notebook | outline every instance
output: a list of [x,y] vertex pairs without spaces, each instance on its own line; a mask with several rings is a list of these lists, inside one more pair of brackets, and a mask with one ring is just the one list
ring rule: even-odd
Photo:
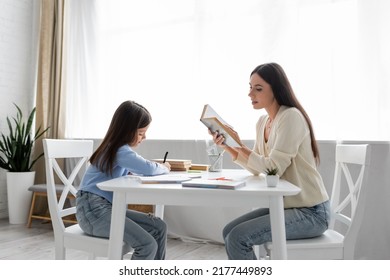
[[186,181],[182,182],[182,186],[185,187],[205,188],[226,189],[236,189],[242,187],[246,185],[245,181],[227,180],[206,179],[192,179],[194,180]]
[[165,175],[147,176],[135,176],[131,175],[128,177],[135,177],[139,179],[140,179],[141,183],[144,184],[165,184],[163,183],[170,184],[179,184],[181,183],[192,179],[192,175],[187,176],[186,174],[163,174]]

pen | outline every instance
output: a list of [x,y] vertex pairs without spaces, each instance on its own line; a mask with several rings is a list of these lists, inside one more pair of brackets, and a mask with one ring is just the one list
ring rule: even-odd
[[168,155],[168,150],[165,154],[163,161],[163,163],[165,163]]
[[232,179],[229,179],[224,177],[221,177],[212,179],[211,180],[228,181],[232,181]]

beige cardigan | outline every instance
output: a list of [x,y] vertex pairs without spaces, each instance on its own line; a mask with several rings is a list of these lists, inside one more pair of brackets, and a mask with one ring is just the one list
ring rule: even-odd
[[303,207],[310,207],[328,200],[328,196],[321,177],[317,169],[311,146],[311,141],[309,127],[304,117],[298,109],[291,107],[281,106],[272,124],[272,128],[269,137],[268,142],[265,142],[264,135],[264,130],[268,117],[267,115],[261,116],[256,126],[256,141],[253,150],[249,156],[248,161],[240,152],[235,162],[255,175],[262,173],[267,168],[277,167],[282,178],[301,188],[301,192],[297,195],[284,198],[284,204],[285,208]]

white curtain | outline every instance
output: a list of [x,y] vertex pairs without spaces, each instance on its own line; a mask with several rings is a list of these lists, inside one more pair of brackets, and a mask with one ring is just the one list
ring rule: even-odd
[[390,44],[388,33],[390,25],[390,0],[223,0],[142,0],[137,1],[119,0],[104,1],[100,0],[68,0],[67,4],[68,44],[68,81],[67,94],[71,96],[69,100],[66,137],[100,138],[104,136],[114,111],[123,100],[135,100],[148,108],[154,119],[146,137],[156,139],[210,139],[206,129],[199,121],[203,105],[208,103],[239,132],[242,139],[255,139],[255,122],[264,111],[253,111],[248,95],[249,74],[257,64],[273,61],[283,65],[297,95],[313,121],[317,138],[323,140],[390,140],[390,96],[389,92]]

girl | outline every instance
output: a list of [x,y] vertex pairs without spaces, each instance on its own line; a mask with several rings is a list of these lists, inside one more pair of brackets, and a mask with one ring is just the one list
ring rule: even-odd
[[[164,174],[170,171],[169,163],[161,164],[147,160],[136,153],[133,148],[137,146],[146,138],[146,134],[152,119],[147,109],[133,101],[125,101],[119,106],[114,114],[108,130],[101,144],[91,157],[89,166],[81,182],[76,201],[77,211],[76,216],[80,226],[85,233],[95,236],[108,238],[110,234],[110,227],[113,193],[98,189],[97,183],[129,174],[153,175]],[[127,209],[126,215],[124,239],[134,250],[132,259],[139,260],[153,259],[160,260],[165,258],[167,231],[165,222],[151,215]]]

